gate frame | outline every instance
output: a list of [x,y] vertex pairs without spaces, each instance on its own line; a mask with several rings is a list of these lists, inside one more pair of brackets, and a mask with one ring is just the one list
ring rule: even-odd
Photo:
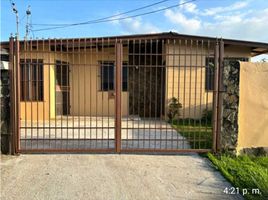
[[[10,91],[14,91],[10,93],[11,109],[10,117],[11,121],[10,139],[10,143],[11,154],[15,155],[20,153],[20,83],[20,41],[17,35],[15,39],[12,35],[9,40],[10,69]],[[121,149],[121,122],[122,118],[121,107],[121,100],[122,86],[121,82],[122,78],[123,50],[123,44],[121,39],[119,40],[116,39],[115,48],[115,57],[116,55],[115,64],[115,104],[115,148],[110,150],[95,149],[91,149],[83,150],[85,149],[75,150],[64,150],[64,152],[114,152],[118,153],[125,152],[159,152],[157,153],[166,152],[172,153],[181,152],[208,152],[207,150],[199,149],[171,149],[173,150],[165,149]],[[220,150],[221,129],[222,117],[222,106],[223,100],[222,93],[224,92],[223,83],[224,51],[224,43],[222,37],[219,41],[217,37],[215,41],[214,63],[215,67],[214,72],[213,106],[213,111],[212,148],[212,152],[219,152]],[[45,152],[61,152],[60,150],[50,149]],[[31,150],[27,150],[27,152],[32,152]]]

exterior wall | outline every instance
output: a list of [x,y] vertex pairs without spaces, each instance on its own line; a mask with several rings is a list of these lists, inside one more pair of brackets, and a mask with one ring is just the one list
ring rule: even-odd
[[268,117],[268,86],[268,63],[252,63],[240,62],[240,76],[239,93],[240,97],[238,113],[238,150],[245,148],[268,147],[268,123],[267,125]]
[[[115,109],[115,98],[108,98],[108,91],[100,91],[100,61],[115,61],[115,48],[112,47],[100,49],[96,48],[75,50],[77,52],[71,53],[70,51],[61,53],[49,51],[48,45],[45,49],[35,52],[25,54],[22,50],[21,55],[21,59],[27,58],[38,59],[43,59],[44,67],[44,101],[34,102],[21,102],[21,119],[30,120],[44,120],[52,119],[56,117],[55,108],[55,64],[56,60],[60,60],[69,63],[70,71],[69,77],[70,81],[70,115],[103,116],[113,116]],[[208,52],[204,45],[204,49],[194,47],[190,48],[189,45],[179,45],[177,40],[175,46],[167,44],[164,49],[166,64],[166,101],[165,105],[167,111],[169,101],[172,97],[176,97],[183,106],[181,113],[181,117],[186,118],[197,118],[201,117],[203,110],[212,108],[212,101],[213,95],[211,91],[205,91],[205,63],[207,55],[213,55],[214,51],[211,47]],[[227,46],[225,49],[225,57],[250,57],[250,49],[245,47],[237,48]],[[122,92],[122,116],[128,116],[128,106],[129,96],[128,92]],[[128,61],[128,49],[124,47],[124,56],[123,61]]]
[[43,101],[21,101],[20,105],[21,109],[21,119],[27,121],[32,119],[33,120],[41,120],[45,119],[46,120],[55,118],[55,66],[48,63],[53,63],[58,59],[66,60],[65,56],[58,53],[48,53],[48,47],[46,47],[45,52],[41,52],[44,50],[37,52],[27,53],[21,52],[20,59],[42,59],[43,61],[43,72],[44,78],[43,82],[44,86],[44,93],[43,91],[44,96]]
[[[168,108],[168,104],[169,100],[173,97],[177,98],[182,105],[182,108],[180,114],[180,118],[201,118],[203,110],[207,108],[210,110],[212,109],[213,99],[213,91],[205,91],[205,75],[206,57],[210,56],[213,57],[214,53],[214,49],[212,45],[209,48],[204,45],[202,50],[200,43],[197,47],[195,42],[195,40],[191,48],[189,42],[186,46],[183,41],[179,46],[179,40],[174,44],[167,44],[165,49],[166,51],[166,67],[167,65],[166,74],[166,112]],[[250,57],[250,48],[242,47],[230,47],[226,46],[225,49],[225,57]]]
[[[70,83],[70,93],[71,115],[103,116],[114,116],[115,112],[115,98],[108,98],[108,91],[101,91],[100,88],[101,83],[100,74],[100,61],[115,61],[115,48],[104,48],[104,51],[99,51],[93,48],[92,53],[89,49],[85,52],[82,51],[79,55],[74,58],[73,66],[71,64]],[[124,116],[128,115],[128,99],[129,95],[128,92],[122,92],[122,115]],[[124,47],[124,56],[123,61],[128,61],[128,50]]]

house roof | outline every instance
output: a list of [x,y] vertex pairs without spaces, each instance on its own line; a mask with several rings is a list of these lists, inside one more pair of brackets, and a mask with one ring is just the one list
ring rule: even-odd
[[[70,40],[77,41],[87,39],[97,40],[102,39],[119,39],[126,40],[131,39],[129,40],[138,39],[181,39],[194,40],[198,40],[206,42],[210,41],[211,42],[215,42],[216,39],[221,39],[223,40],[225,45],[230,45],[239,46],[250,47],[252,56],[254,56],[262,54],[268,54],[268,43],[252,41],[240,40],[230,39],[224,38],[210,37],[206,36],[190,35],[182,34],[174,32],[163,32],[161,33],[139,34],[128,35],[112,36],[85,38],[60,38],[55,40],[59,40],[64,41]],[[5,41],[1,42],[1,46],[9,47],[8,46],[9,42],[8,41]],[[48,39],[31,40],[34,42],[40,41],[44,42],[48,42],[50,40]],[[22,43],[25,41],[21,40],[20,42]],[[50,39],[53,41],[56,39]]]

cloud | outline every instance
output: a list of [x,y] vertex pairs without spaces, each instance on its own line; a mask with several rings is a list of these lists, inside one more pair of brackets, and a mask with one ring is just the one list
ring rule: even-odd
[[178,25],[178,28],[182,30],[178,32],[184,31],[188,32],[193,33],[197,32],[201,27],[201,21],[197,18],[188,18],[178,10],[174,11],[170,10],[166,10],[165,14],[164,14],[169,21],[174,24]]
[[248,7],[248,2],[246,1],[239,1],[234,3],[229,6],[223,7],[216,7],[203,10],[205,11],[199,14],[206,16],[211,16],[221,13],[225,12],[229,12],[239,10],[246,7],[247,5]]
[[181,9],[187,11],[185,12],[194,13],[198,14],[197,13],[199,12],[197,8],[197,5],[196,4],[191,2],[184,4],[186,2],[185,0],[181,0],[180,3],[181,4],[182,4],[180,7]]
[[146,33],[153,33],[160,32],[160,29],[152,24],[147,22],[144,22],[140,17],[138,18],[130,18],[123,20],[116,20],[111,23],[116,26],[117,26],[122,29],[121,33],[126,34]]

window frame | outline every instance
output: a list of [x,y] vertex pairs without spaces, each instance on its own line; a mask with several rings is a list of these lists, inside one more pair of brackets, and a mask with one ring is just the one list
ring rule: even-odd
[[[44,94],[44,64],[43,59],[21,59],[20,62],[20,88],[21,92],[20,97],[20,102],[43,102],[45,101]],[[26,75],[25,72],[25,67],[26,69]],[[42,71],[39,70],[41,69]],[[41,91],[40,89],[41,86]]]
[[[99,91],[104,92],[115,91],[115,61],[99,61],[99,75],[98,73],[99,81]],[[108,68],[108,75],[109,81],[107,81],[108,85],[108,87],[107,89],[103,89],[103,67],[107,67],[102,64],[105,63],[111,64],[111,63],[113,64],[108,66],[108,67],[112,67],[113,69],[112,83],[113,87],[111,89],[109,86],[110,78],[111,78],[110,74],[110,70]],[[128,92],[128,71],[127,62],[123,62],[122,71],[122,92]],[[127,70],[126,74],[126,78],[124,78],[124,69]],[[126,83],[126,88],[124,87],[124,83]],[[123,80],[127,79],[126,80],[126,81]]]

